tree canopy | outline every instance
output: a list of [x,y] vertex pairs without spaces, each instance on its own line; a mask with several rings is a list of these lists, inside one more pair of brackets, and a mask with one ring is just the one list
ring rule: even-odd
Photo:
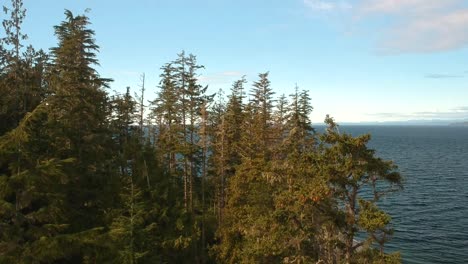
[[200,74],[204,68],[195,55],[183,52],[161,67],[160,80],[154,100],[146,101],[144,77],[138,94],[133,95],[129,86],[123,94],[108,91],[112,80],[101,77],[97,70],[99,49],[87,15],[76,15],[66,9],[64,20],[54,27],[58,44],[47,52],[23,45],[27,35],[20,30],[27,13],[21,0],[13,0],[4,10],[9,15],[3,22],[5,34],[0,40],[0,224],[0,263],[400,263],[400,254],[386,252],[385,245],[393,235],[391,216],[378,207],[378,201],[387,194],[402,188],[402,179],[394,163],[380,158],[368,146],[370,135],[353,136],[339,131],[338,126],[330,116],[325,117],[326,129],[322,132],[315,128],[310,119],[312,108],[310,91],[294,87],[292,95],[275,98],[268,72],[259,74],[257,80],[250,85],[244,76],[233,83],[229,95],[207,93],[208,87],[201,84]]

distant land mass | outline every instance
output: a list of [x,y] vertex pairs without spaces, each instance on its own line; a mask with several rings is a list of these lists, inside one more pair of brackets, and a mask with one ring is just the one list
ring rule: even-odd
[[463,121],[465,122],[458,122],[452,123],[449,125],[454,126],[468,126],[468,121]]
[[369,125],[374,126],[468,126],[468,120],[450,120],[436,119],[431,120],[417,120],[395,121],[382,121],[360,122],[342,122],[338,124],[345,125],[361,125],[365,126]]

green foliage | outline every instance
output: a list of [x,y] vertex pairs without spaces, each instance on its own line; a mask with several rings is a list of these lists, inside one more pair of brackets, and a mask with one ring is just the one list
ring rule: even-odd
[[352,263],[361,264],[361,263],[370,264],[398,264],[402,263],[401,259],[401,255],[399,253],[383,254],[377,250],[373,249],[368,249],[363,251],[356,253],[352,260]]
[[[60,235],[69,227],[68,218],[65,206],[66,202],[66,195],[64,189],[69,180],[67,168],[76,162],[73,158],[59,159],[45,155],[47,147],[43,145],[48,139],[48,135],[43,133],[48,128],[44,124],[47,117],[45,105],[41,105],[34,111],[25,117],[17,128],[0,138],[0,167],[7,169],[0,176],[0,201],[1,205],[0,216],[2,228],[0,234],[1,238],[0,247],[1,255],[0,262],[7,262],[11,258],[25,259],[26,263],[33,261],[39,261],[44,258],[53,259],[58,258],[59,250],[47,250],[37,255],[43,245],[50,249],[58,238],[67,239]],[[21,146],[18,153],[17,146]]]
[[[399,253],[387,254],[383,248],[393,234],[391,216],[377,206],[380,198],[401,188],[401,177],[393,163],[375,156],[375,151],[368,148],[370,135],[354,136],[340,132],[333,119],[327,116],[325,134],[316,133],[309,118],[313,109],[308,92],[297,87],[290,97],[282,96],[275,101],[268,73],[262,73],[252,85],[249,102],[245,102],[246,77],[234,81],[226,103],[221,92],[213,104],[213,95],[207,95],[207,87],[200,84],[199,71],[203,69],[194,55],[178,54],[177,59],[163,66],[159,90],[151,104],[147,124],[143,124],[145,108],[142,93],[137,102],[130,93],[109,95],[107,89],[110,79],[101,78],[96,69],[98,48],[87,16],[65,12],[65,20],[54,28],[59,43],[49,54],[22,45],[26,35],[20,31],[25,14],[21,0],[14,0],[6,11],[11,18],[4,20],[5,37],[0,40],[0,187],[0,263],[360,263],[401,263]],[[363,189],[373,194],[369,200],[361,196]],[[354,241],[357,234],[368,235],[361,241]]]
[[16,127],[24,116],[35,108],[45,96],[46,88],[44,84],[44,72],[48,57],[43,51],[35,51],[32,46],[24,47],[23,42],[28,37],[21,30],[26,13],[21,0],[12,0],[10,6],[3,6],[5,14],[10,16],[9,19],[3,19],[2,24],[6,35],[0,39],[0,136]]
[[[365,135],[354,137],[345,133],[341,134],[333,120],[327,116],[325,121],[328,125],[327,131],[321,138],[324,144],[320,148],[323,155],[321,169],[323,174],[328,175],[332,193],[337,202],[335,215],[339,216],[340,221],[338,227],[344,238],[344,250],[346,262],[350,262],[353,254],[358,247],[367,246],[363,243],[354,246],[354,239],[357,232],[364,231],[369,233],[367,240],[371,242],[377,241],[383,255],[383,246],[392,230],[386,228],[390,221],[389,216],[377,208],[375,204],[383,195],[401,188],[401,175],[395,171],[396,167],[391,161],[386,161],[374,156],[374,150],[368,148],[367,144],[370,139],[370,135]],[[360,191],[366,187],[374,193],[374,200],[366,201],[360,198]]]
[[359,225],[366,230],[370,232],[374,232],[378,230],[383,228],[390,223],[391,219],[389,215],[382,211],[378,209],[376,205],[371,202],[360,199],[359,202],[360,211],[359,220]]

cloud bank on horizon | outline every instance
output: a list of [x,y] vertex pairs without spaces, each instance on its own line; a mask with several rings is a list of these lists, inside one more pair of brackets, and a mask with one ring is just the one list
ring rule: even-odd
[[379,31],[376,46],[376,51],[382,54],[421,53],[448,51],[468,47],[468,6],[466,0],[365,0],[343,1],[321,0],[302,0],[305,6],[315,12],[327,12],[346,11],[355,25],[379,21],[377,29]]
[[414,120],[466,120],[468,116],[468,106],[464,106],[460,107],[454,108],[447,111],[428,111],[422,112],[404,113],[396,112],[376,113],[372,113],[368,114],[368,115],[389,121]]

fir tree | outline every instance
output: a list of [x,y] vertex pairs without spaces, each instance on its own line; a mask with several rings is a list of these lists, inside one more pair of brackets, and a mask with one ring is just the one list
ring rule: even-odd
[[[377,208],[376,203],[385,193],[396,191],[401,188],[401,176],[396,170],[396,166],[391,162],[375,157],[374,150],[368,148],[367,144],[370,139],[370,135],[355,137],[345,133],[339,133],[337,126],[328,115],[325,121],[328,126],[326,133],[322,136],[322,140],[326,145],[323,150],[323,156],[320,160],[325,163],[321,166],[323,175],[328,175],[332,194],[341,206],[336,205],[334,217],[336,218],[344,246],[344,260],[349,264],[360,255],[355,252],[358,247],[371,244],[376,241],[382,250],[387,235],[391,233],[391,229],[388,229],[389,220],[388,216]],[[374,200],[364,200],[359,191],[368,186],[374,195]],[[369,235],[368,239],[357,244],[353,242],[358,231],[366,231]]]
[[156,142],[161,148],[161,152],[159,153],[161,156],[160,161],[168,166],[169,173],[176,175],[177,170],[177,151],[180,147],[181,120],[180,111],[181,106],[178,98],[175,80],[173,64],[167,64],[162,67],[163,73],[161,74],[160,91],[157,95],[157,97],[152,103],[152,115],[158,127],[157,138]]
[[287,135],[283,143],[285,148],[289,149],[289,153],[297,155],[301,155],[301,153],[306,152],[306,148],[313,147],[314,133],[310,119],[310,115],[313,109],[310,102],[310,98],[306,89],[300,92],[296,84],[295,93],[291,94],[291,102],[288,108],[288,113],[286,117],[287,121]]
[[259,80],[253,84],[251,93],[252,99],[249,103],[249,107],[252,117],[251,129],[253,129],[251,136],[252,141],[257,147],[253,145],[254,149],[253,150],[262,154],[264,159],[268,160],[271,151],[270,146],[272,134],[272,122],[273,124],[272,116],[274,99],[271,97],[275,94],[270,86],[270,82],[268,78],[269,72],[259,74]]
[[218,221],[221,222],[226,199],[225,195],[226,191],[226,184],[230,178],[235,174],[235,167],[241,163],[240,151],[241,129],[244,117],[243,108],[243,90],[246,82],[245,77],[234,82],[231,89],[231,93],[225,110],[215,112],[220,112],[219,116],[216,118],[213,139],[213,155],[210,157],[213,164],[213,173],[215,174],[216,184],[215,184],[217,191]]
[[88,18],[83,15],[75,16],[69,11],[65,11],[66,20],[54,28],[59,42],[57,47],[51,49],[52,57],[48,82],[50,86],[50,96],[45,103],[48,107],[47,116],[48,135],[52,140],[48,142],[49,148],[48,152],[51,157],[61,159],[73,159],[74,163],[68,166],[67,170],[68,182],[64,188],[65,196],[65,202],[62,208],[67,212],[68,225],[63,238],[69,246],[67,255],[60,258],[70,258],[78,262],[96,261],[105,257],[105,251],[101,249],[106,244],[99,241],[106,222],[103,213],[111,207],[116,195],[113,182],[114,173],[111,169],[112,154],[108,149],[113,149],[110,132],[108,128],[108,110],[107,95],[103,88],[107,86],[108,79],[102,79],[92,66],[97,64],[96,53],[98,49],[93,37],[94,32],[88,28],[89,24]]
[[[233,83],[227,103],[221,91],[213,104],[213,95],[207,95],[207,87],[200,84],[199,71],[205,67],[198,64],[196,56],[181,51],[175,60],[163,66],[158,91],[145,121],[145,78],[143,74],[140,93],[133,98],[128,87],[126,93],[109,96],[106,90],[110,80],[102,78],[96,70],[98,48],[87,16],[65,12],[65,20],[54,29],[59,42],[49,55],[25,46],[22,25],[26,13],[21,0],[12,0],[9,7],[3,8],[9,17],[2,22],[6,35],[0,39],[0,237],[0,263],[210,263],[216,261],[226,263],[400,263],[399,253],[387,254],[384,247],[393,234],[391,216],[377,206],[380,198],[401,188],[401,177],[393,163],[379,158],[368,146],[370,135],[354,137],[339,131],[332,118],[326,117],[326,133],[316,134],[310,119],[312,108],[309,93],[296,87],[288,99],[283,94],[275,104],[268,73],[262,73],[252,87],[249,100],[245,100],[245,76]],[[358,233],[367,236],[356,243],[354,239]],[[363,191],[373,195],[362,196]]]
[[[1,210],[0,217],[1,228],[0,235],[0,263],[27,263],[48,261],[64,257],[70,251],[60,248],[64,240],[60,235],[69,227],[69,218],[64,206],[66,199],[65,187],[70,180],[68,176],[69,171],[68,167],[76,161],[72,158],[64,159],[52,157],[48,152],[48,142],[53,140],[48,133],[47,116],[48,107],[45,103],[40,105],[23,119],[17,128],[0,138],[0,167],[5,168],[0,175],[0,206]],[[16,148],[21,145],[20,153]]]
[[24,47],[23,41],[27,39],[27,35],[22,32],[22,25],[25,19],[26,11],[21,0],[12,0],[10,7],[4,7],[5,14],[10,15],[10,19],[4,19],[2,23],[6,36],[0,39],[1,48],[0,53],[0,118],[2,122],[0,126],[0,135],[1,135],[17,126],[26,113],[31,111],[43,100],[45,95],[44,78],[44,70],[47,60],[47,56],[41,51],[35,51],[32,46]]

